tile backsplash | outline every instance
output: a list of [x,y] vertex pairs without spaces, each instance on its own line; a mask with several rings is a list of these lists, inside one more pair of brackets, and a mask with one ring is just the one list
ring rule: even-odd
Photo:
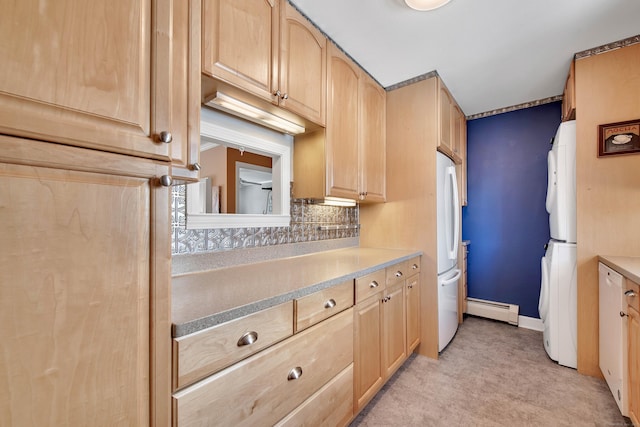
[[182,254],[212,252],[306,242],[355,237],[359,237],[359,213],[358,206],[350,207],[324,206],[311,203],[305,199],[291,199],[291,224],[287,227],[265,227],[214,229],[186,229],[186,185],[177,185],[172,188],[172,254]]

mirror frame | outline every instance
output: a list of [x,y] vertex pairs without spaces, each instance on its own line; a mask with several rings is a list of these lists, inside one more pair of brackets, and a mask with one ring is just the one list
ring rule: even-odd
[[257,227],[279,227],[290,226],[290,191],[293,138],[288,135],[281,134],[207,108],[202,108],[200,128],[201,141],[225,145],[225,146],[272,157],[272,167],[273,189],[278,191],[273,191],[273,214],[268,215],[252,214],[217,214],[194,212],[190,212],[190,207],[200,206],[199,202],[201,195],[197,185],[187,185],[187,196],[186,229],[240,228]]

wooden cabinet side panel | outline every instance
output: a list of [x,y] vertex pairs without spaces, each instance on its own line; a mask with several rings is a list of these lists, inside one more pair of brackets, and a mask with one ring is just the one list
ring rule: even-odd
[[154,291],[150,286],[150,226],[151,190],[147,179],[2,164],[0,168],[0,198],[3,202],[0,218],[6,227],[0,238],[0,315],[3,340],[0,345],[0,387],[7,392],[0,401],[0,425],[112,425],[117,424],[146,425],[150,423],[150,336],[150,297]]
[[303,198],[320,199],[324,198],[325,194],[326,158],[326,137],[325,130],[323,129],[313,132],[295,136],[295,147],[293,155],[293,187],[292,192],[294,198]]
[[[617,253],[640,254],[640,227],[625,227],[620,224],[635,224],[640,210],[640,202],[637,185],[628,184],[640,182],[640,169],[638,165],[638,156],[611,156],[604,159],[597,156],[598,125],[637,118],[640,110],[640,97],[634,95],[640,92],[640,43],[581,59],[576,61],[576,108],[580,118],[576,123],[576,179],[577,244],[577,319],[578,335],[577,340],[578,372],[597,377],[601,375],[598,359],[598,318],[592,314],[598,312],[598,277],[597,254]],[[612,206],[620,206],[615,215],[610,214]]]
[[277,34],[279,30],[279,2],[266,0],[203,0],[203,12],[202,71],[206,74],[248,91],[267,100],[273,100],[272,85],[277,72]]

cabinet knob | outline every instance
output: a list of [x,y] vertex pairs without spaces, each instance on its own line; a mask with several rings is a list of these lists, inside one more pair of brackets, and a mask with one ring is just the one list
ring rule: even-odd
[[397,271],[395,274],[395,277],[399,278],[403,276],[403,273],[401,271]]
[[369,285],[370,288],[375,288],[379,286],[379,285],[376,280],[372,281]]
[[303,372],[301,367],[298,366],[298,367],[293,368],[289,373],[287,379],[289,380],[287,381],[295,380],[301,377]]
[[191,165],[191,169],[197,171],[201,170],[201,165],[197,162],[196,162]]
[[620,317],[624,317],[629,315],[627,314],[622,311],[619,312]]
[[172,182],[172,177],[169,175],[162,175],[160,178],[160,182],[162,186],[168,187],[171,186]]
[[290,96],[286,93],[284,94],[280,97],[284,100],[288,99],[289,97]]
[[160,131],[159,138],[160,142],[167,143],[173,142],[172,141],[172,135],[170,132],[166,131],[162,131],[161,133]]
[[257,341],[258,337],[258,333],[254,331],[251,331],[246,333],[241,336],[237,343],[237,346],[240,347],[252,344]]
[[324,307],[325,309],[332,308],[336,306],[336,301],[332,298],[333,299],[329,299],[326,303],[325,301]]
[[418,267],[418,265],[414,263],[411,268],[414,270],[416,270]]
[[628,290],[625,292],[625,296],[632,298],[636,296],[637,295],[635,291],[633,290]]

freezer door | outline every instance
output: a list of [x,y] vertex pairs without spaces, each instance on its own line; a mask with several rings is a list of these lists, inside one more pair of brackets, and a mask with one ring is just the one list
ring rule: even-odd
[[458,323],[458,283],[461,276],[461,272],[458,268],[453,270],[438,277],[438,311],[439,333],[439,352],[443,350],[452,339],[457,331]]

